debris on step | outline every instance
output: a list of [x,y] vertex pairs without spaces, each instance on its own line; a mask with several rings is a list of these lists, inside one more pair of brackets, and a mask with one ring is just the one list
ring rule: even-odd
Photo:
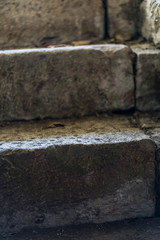
[[53,122],[46,127],[48,128],[61,127],[65,127],[65,124],[61,122]]
[[93,42],[90,40],[84,40],[82,41],[72,41],[72,45],[75,46],[89,45]]

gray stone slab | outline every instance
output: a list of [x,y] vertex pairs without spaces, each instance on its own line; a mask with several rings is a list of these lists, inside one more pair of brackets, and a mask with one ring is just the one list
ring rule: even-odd
[[137,35],[138,31],[139,21],[139,0],[113,0],[107,0],[108,8],[108,28],[109,36],[117,39],[121,41],[124,41],[129,40],[133,38]]
[[[79,122],[80,129],[73,135],[69,134],[69,122],[65,132],[65,126],[60,134],[57,137],[57,132],[53,129],[47,138],[45,134],[44,122],[42,131],[38,138],[31,139],[32,133],[25,141],[21,135],[13,136],[13,140],[7,138],[7,134],[10,135],[11,126],[1,126],[1,129],[6,128],[6,137],[2,132],[0,146],[0,231],[2,235],[10,234],[19,231],[24,228],[32,228],[34,227],[43,228],[63,226],[71,224],[98,223],[121,220],[123,219],[154,216],[155,210],[155,144],[142,132],[127,126],[127,121],[124,121],[126,127],[121,129],[119,121],[113,121],[114,129],[111,123],[110,128],[106,128],[102,135],[101,130],[110,121],[104,119],[98,124],[98,120],[89,119],[90,124],[92,120],[93,126],[89,133],[82,133],[83,124],[86,132],[86,121]],[[25,132],[30,131],[31,125],[25,125],[22,136],[26,134]],[[37,124],[33,131],[36,131],[42,124]],[[15,127],[15,133],[19,129]],[[70,125],[74,125],[71,120]],[[96,126],[99,130],[95,130]]]
[[28,119],[52,117],[60,118],[74,116],[80,116],[92,114],[99,112],[103,112],[119,110],[127,110],[134,107],[134,86],[132,64],[129,47],[122,45],[116,45],[98,45],[75,47],[69,47],[45,49],[16,50],[4,51],[0,51],[0,121],[7,120]]
[[59,1],[51,0],[46,1],[44,0],[33,0],[35,1],[27,0],[23,1],[19,0],[6,0],[0,2],[0,20],[1,24],[0,33],[0,49],[12,48],[16,48],[28,46],[41,46],[47,44],[57,44],[69,42],[75,40],[88,40],[88,39],[93,41],[103,39],[104,35],[104,13],[103,2],[100,0],[80,0],[82,1],[76,0],[72,1],[72,0]]
[[160,50],[148,44],[141,45],[132,47],[132,50],[136,53],[137,57],[136,72],[136,107],[138,110],[145,111],[153,111],[160,110],[160,72],[159,68],[160,60]]

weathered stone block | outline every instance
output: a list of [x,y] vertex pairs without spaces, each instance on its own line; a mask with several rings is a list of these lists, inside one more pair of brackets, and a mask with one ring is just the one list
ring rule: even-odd
[[147,134],[155,141],[156,145],[156,151],[155,162],[156,170],[155,168],[156,182],[155,186],[156,194],[156,216],[160,216],[160,123],[159,119],[160,119],[160,112],[152,114],[151,113],[146,115],[142,114],[139,117],[138,115],[138,120],[140,127],[145,129],[146,134]]
[[108,6],[108,29],[109,35],[110,37],[114,37],[117,39],[122,41],[129,40],[136,36],[138,32],[138,28],[139,10],[139,0],[107,0]]
[[19,0],[6,0],[0,2],[0,20],[1,24],[0,31],[0,48],[16,48],[33,45],[37,46],[41,46],[47,43],[50,44],[64,43],[69,42],[75,40],[101,40],[104,36],[104,13],[103,4],[102,0],[80,0],[67,0],[63,1],[57,0],[27,0],[23,1]]
[[145,45],[136,46],[132,47],[132,50],[137,54],[136,75],[136,106],[138,110],[145,111],[149,111],[160,110],[160,72],[159,68],[160,62],[160,50],[158,50],[148,44],[143,44]]
[[129,218],[146,217],[150,217],[154,215],[155,207],[155,195],[154,191],[155,183],[155,144],[145,135],[139,131],[134,129],[125,131],[118,131],[102,134],[89,134],[73,136],[42,138],[25,141],[18,141],[0,142],[0,230],[1,234],[13,233],[23,228],[42,227],[53,227],[62,226],[70,224],[91,223],[100,223],[108,221],[115,221]]
[[152,40],[156,45],[160,45],[160,4],[159,0],[144,0],[141,5],[141,9],[140,14],[141,12],[141,17],[142,27],[141,25],[142,31],[142,35],[148,40]]
[[7,51],[0,51],[0,120],[32,119],[37,118],[54,117],[59,118],[64,117],[86,115],[98,112],[103,112],[117,110],[126,110],[134,107],[134,86],[132,64],[129,48],[123,45],[97,45],[93,46],[71,47],[45,49],[19,50]]

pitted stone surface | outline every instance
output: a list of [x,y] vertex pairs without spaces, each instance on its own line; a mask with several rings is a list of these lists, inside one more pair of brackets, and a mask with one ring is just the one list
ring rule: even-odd
[[160,110],[160,72],[159,68],[160,62],[160,50],[148,44],[143,44],[145,45],[133,46],[132,49],[136,54],[137,55],[136,72],[136,107],[138,110],[145,111],[153,111]]
[[[141,131],[130,126],[129,119],[127,118],[116,120],[114,117],[106,118],[101,119],[87,118],[73,127],[73,121],[68,121],[59,135],[57,131],[61,131],[53,128],[48,136],[45,132],[48,125],[48,121],[44,121],[42,125],[39,123],[33,127],[36,134],[36,129],[42,128],[41,134],[39,133],[39,139],[30,139],[24,140],[24,136],[14,136],[12,140],[7,137],[10,133],[9,129],[13,129],[13,125],[1,125],[1,129],[5,128],[6,136],[1,130],[0,173],[0,205],[3,206],[0,210],[0,231],[3,235],[16,232],[24,228],[28,228],[37,227],[41,228],[62,226],[70,224],[91,223],[100,223],[108,221],[114,221],[131,218],[144,217],[149,217],[154,215],[155,209],[155,194],[154,190],[155,178],[155,168],[154,164],[155,156],[155,144]],[[33,122],[24,124],[26,131],[30,131],[31,125],[27,128]],[[19,127],[14,126],[16,132]],[[79,130],[75,130],[79,124]],[[68,134],[73,130],[74,134]],[[86,134],[82,133],[86,130]]]
[[0,56],[0,121],[9,120],[28,119],[52,117],[60,118],[65,117],[87,115],[99,112],[104,112],[116,110],[127,110],[134,107],[134,86],[132,64],[129,47],[122,45],[116,45],[102,45],[75,47],[44,49],[1,51]]
[[156,45],[160,46],[160,1],[158,0],[143,0],[141,6],[141,12],[140,10],[141,19],[142,27],[141,25],[142,31],[142,35],[148,40],[152,40]]
[[139,10],[139,0],[113,0],[107,0],[108,8],[108,29],[109,35],[110,37],[114,37],[119,40],[122,41],[130,40],[136,36],[138,32]]
[[0,20],[1,24],[0,33],[0,49],[11,48],[16,48],[28,46],[32,45],[37,47],[47,44],[57,44],[69,42],[75,40],[101,40],[104,36],[104,13],[103,4],[102,0],[80,0],[82,1],[76,0],[72,1],[72,0],[59,1],[51,0],[46,1],[44,0],[33,0],[35,1],[27,0],[23,1],[19,0],[6,0],[0,2]]

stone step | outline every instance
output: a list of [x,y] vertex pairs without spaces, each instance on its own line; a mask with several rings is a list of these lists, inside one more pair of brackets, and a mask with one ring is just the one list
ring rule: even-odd
[[16,120],[52,117],[57,118],[88,115],[100,112],[127,110],[134,108],[134,83],[131,51],[124,45],[106,44],[108,45],[93,45],[74,47],[66,47],[37,49],[15,50],[0,51],[0,121],[7,120]]
[[127,221],[112,223],[91,225],[73,226],[54,229],[34,229],[26,230],[20,233],[15,235],[8,238],[1,237],[0,240],[32,240],[30,239],[37,240],[60,240],[58,239],[65,240],[69,240],[67,239],[76,240],[114,240],[159,240],[160,232],[160,218],[153,218],[151,219],[141,219],[137,220]]
[[127,41],[141,36],[154,43],[159,46],[160,42],[159,33],[160,35],[159,28],[160,24],[159,17],[160,12],[159,8],[160,4],[159,0],[133,0],[91,0],[81,0],[81,3],[77,0],[53,1],[54,0],[42,1],[34,0],[34,2],[26,0],[24,4],[21,0],[7,0],[0,3],[0,20],[1,24],[0,33],[0,49],[6,49],[30,47],[30,46],[39,47],[47,45],[72,43],[73,41],[88,40],[92,42],[96,42],[107,37],[116,39],[120,41]]
[[105,29],[104,24],[104,9],[102,0],[80,0],[82,1],[76,0],[72,1],[72,0],[59,1],[51,0],[46,1],[42,0],[41,1],[37,0],[32,1],[28,0],[23,1],[19,0],[8,0],[0,2],[0,20],[1,24],[0,33],[0,49],[13,48],[17,48],[29,46],[42,46],[46,44],[50,45],[53,44],[58,44],[65,43],[73,41],[86,40],[97,41],[104,38],[104,33]]
[[135,71],[135,89],[136,109],[142,111],[159,111],[160,109],[160,73],[159,69],[160,59],[160,50],[153,46],[149,44],[140,44],[138,45],[134,45],[131,47],[132,51],[136,54]]
[[81,119],[64,119],[59,122],[54,122],[50,120],[23,122],[11,122],[1,123],[0,128],[0,206],[0,233],[4,236],[8,234],[12,234],[26,228],[41,228],[56,227],[74,224],[74,225],[88,223],[102,223],[126,219],[155,216],[156,199],[155,186],[155,143],[141,130],[133,126],[132,117],[116,116],[108,116],[104,115],[99,117],[89,117]]
[[58,118],[89,115],[100,113],[109,112],[137,110],[144,111],[155,111],[160,110],[160,83],[159,78],[160,50],[150,44],[132,44],[128,46],[120,44],[102,44],[100,45],[93,45],[73,47],[62,47],[54,48],[34,49],[14,50],[0,51],[0,121],[22,120],[27,120],[39,118]]
[[77,0],[71,1],[73,0],[58,1],[48,0],[47,3],[44,1],[33,0],[35,1],[26,0],[24,4],[21,0],[12,1],[14,0],[9,0],[0,3],[0,10],[1,8],[0,17],[1,26],[0,33],[0,49],[17,48],[22,48],[32,46],[41,47],[45,45],[71,43],[72,41],[89,40],[93,41],[93,42],[101,40],[108,36],[122,41],[129,40],[136,37],[139,32],[139,11],[140,5],[139,0],[93,0],[92,1],[86,0],[81,0],[81,3]]

